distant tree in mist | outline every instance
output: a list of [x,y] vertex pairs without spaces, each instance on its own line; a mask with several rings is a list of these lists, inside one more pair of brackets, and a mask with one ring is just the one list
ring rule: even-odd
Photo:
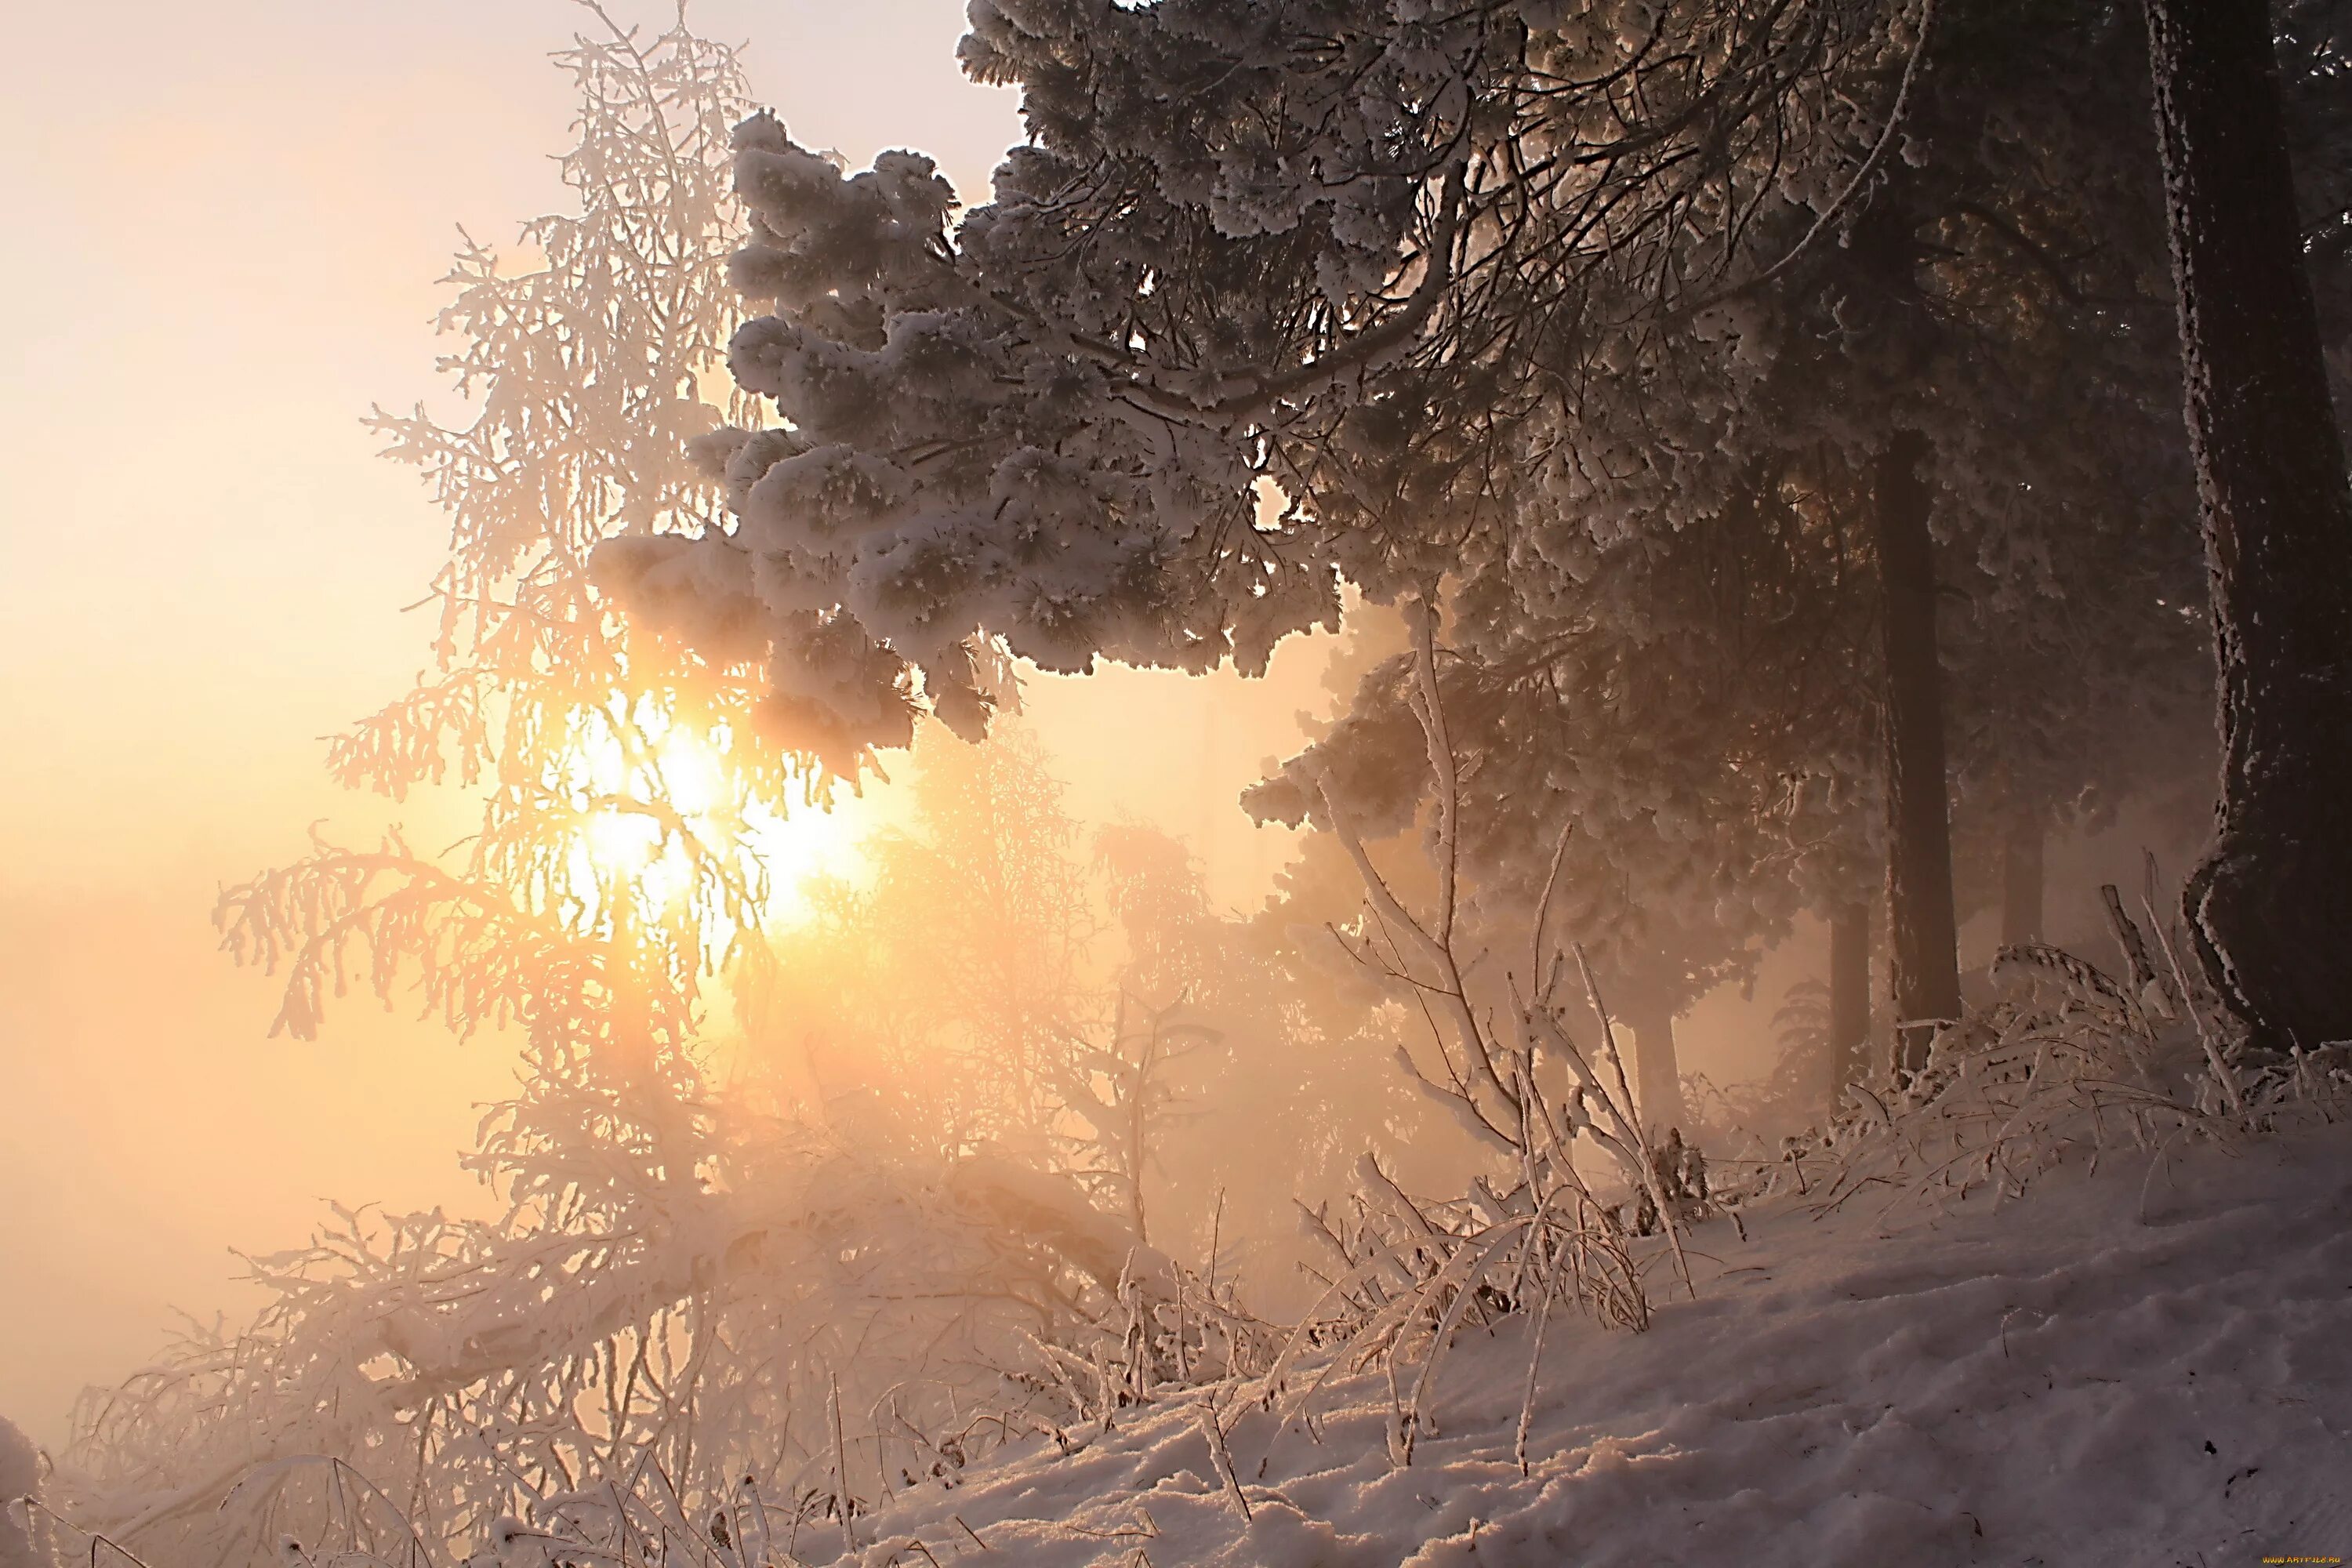
[[1341,1197],[1366,1147],[1379,1147],[1425,1191],[1459,1184],[1473,1151],[1402,1076],[1387,1068],[1400,1036],[1418,1033],[1418,1021],[1365,981],[1326,926],[1355,918],[1363,892],[1353,868],[1316,853],[1316,843],[1277,878],[1277,896],[1254,915],[1218,910],[1210,899],[1199,862],[1183,843],[1146,826],[1107,827],[1095,846],[1122,952],[1116,980],[1126,1005],[1125,1037],[1140,1046],[1153,1031],[1203,1030],[1163,1072],[1182,1120],[1151,1151],[1158,1174],[1153,1204],[1169,1217],[1160,1233],[1170,1248],[1218,1247],[1229,1278],[1246,1280],[1254,1300],[1288,1297],[1297,1264],[1296,1207]]
[[940,733],[919,751],[902,819],[863,841],[859,879],[816,884],[811,910],[775,942],[771,957],[745,972],[740,990],[749,1049],[786,1095],[814,1105],[876,1096],[894,1109],[883,1123],[926,1142],[928,1154],[946,1158],[996,1141],[1041,1141],[1053,1117],[1055,1060],[1087,1015],[1092,943],[1101,919],[1061,786],[1033,732],[1009,726],[999,744],[965,749]]
[[[978,748],[935,731],[919,744],[901,819],[862,841],[863,875],[814,886],[807,912],[776,931],[766,958],[737,980],[745,1071],[780,1107],[808,1106],[862,1138],[916,1146],[928,1160],[1005,1149],[1074,1174],[1105,1208],[1197,1265],[1218,1237],[1226,1260],[1282,1258],[1295,1195],[1338,1191],[1367,1136],[1428,1131],[1401,1084],[1360,1071],[1391,1048],[1371,1027],[1375,994],[1336,986],[1297,950],[1301,942],[1330,946],[1328,933],[1245,919],[1215,908],[1191,848],[1153,826],[1123,822],[1083,835],[1034,731],[1007,722]],[[1444,1171],[1440,1128],[1433,1164]]]

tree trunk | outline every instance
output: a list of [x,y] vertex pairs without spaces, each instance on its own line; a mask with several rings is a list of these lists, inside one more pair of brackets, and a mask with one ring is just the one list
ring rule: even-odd
[[2352,498],[2330,402],[2292,185],[2268,7],[2242,0],[2146,0],[2184,364],[2186,416],[2198,474],[2220,673],[2223,768],[2215,840],[2188,884],[2185,912],[2213,982],[2236,1010],[2264,1035],[2309,1046],[2352,1036]]
[[1624,1021],[1634,1036],[1635,1093],[1640,1121],[1654,1137],[1662,1137],[1667,1129],[1684,1126],[1685,1119],[1673,1027],[1674,1015],[1670,1002],[1639,994],[1624,1004]]
[[1900,431],[1874,467],[1872,505],[1880,575],[1890,974],[1897,1030],[1896,1064],[1913,1071],[1925,1065],[1934,1021],[1957,1016],[1959,1000],[1933,544],[1927,527],[1932,496],[1923,470],[1929,445],[1917,431]]
[[1831,1071],[1830,1101],[1832,1111],[1842,1103],[1844,1089],[1867,1078],[1870,1005],[1869,960],[1871,923],[1868,903],[1857,901],[1833,910],[1830,923],[1830,1036]]
[[2004,947],[2042,941],[2044,934],[2044,864],[2045,827],[2039,811],[2012,802],[2004,829],[2001,859],[2002,900],[2000,941]]

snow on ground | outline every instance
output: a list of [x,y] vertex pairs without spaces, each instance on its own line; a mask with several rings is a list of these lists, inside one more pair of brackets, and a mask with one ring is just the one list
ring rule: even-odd
[[1245,1524],[1221,1481],[1190,1403],[1132,1414],[1073,1458],[1034,1444],[946,1489],[929,1483],[861,1523],[859,1564],[1012,1562],[1028,1568],[1214,1564],[1277,1568],[1537,1564],[2192,1564],[2213,1568],[2292,1555],[2352,1558],[2352,1136],[2325,1138],[2179,1158],[2150,1182],[2144,1157],[2096,1174],[2054,1172],[2009,1207],[1910,1219],[1859,1206],[1817,1220],[1798,1201],[1749,1223],[1747,1242],[1717,1221],[1693,1237],[1698,1298],[1666,1300],[1649,1332],[1635,1337],[1554,1318],[1524,1479],[1511,1454],[1527,1352],[1524,1322],[1465,1342],[1441,1371],[1440,1435],[1424,1435],[1406,1468],[1385,1455],[1386,1380],[1365,1378],[1326,1393],[1315,1436],[1252,1408],[1229,1443],[1255,1516]]

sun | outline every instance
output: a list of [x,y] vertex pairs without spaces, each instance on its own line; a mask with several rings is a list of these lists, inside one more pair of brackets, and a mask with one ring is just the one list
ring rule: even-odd
[[[574,881],[592,890],[581,902],[595,909],[625,895],[641,918],[671,918],[709,889],[711,872],[755,870],[764,876],[765,898],[756,915],[761,924],[786,923],[806,910],[810,885],[822,878],[856,881],[864,866],[858,845],[870,825],[866,801],[852,798],[827,805],[768,796],[756,784],[773,776],[733,751],[742,739],[722,727],[713,731],[639,711],[622,723],[599,721],[580,725],[571,738],[560,791],[574,813]],[[706,909],[705,922],[733,923]]]

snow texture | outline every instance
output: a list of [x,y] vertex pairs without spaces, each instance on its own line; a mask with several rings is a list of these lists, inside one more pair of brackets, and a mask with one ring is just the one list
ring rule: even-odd
[[1711,1226],[1696,1237],[1699,1299],[1668,1303],[1643,1336],[1555,1322],[1523,1479],[1511,1455],[1528,1324],[1461,1346],[1412,1466],[1392,1468],[1384,1451],[1387,1385],[1362,1378],[1326,1397],[1310,1433],[1253,1406],[1228,1432],[1249,1510],[1243,1519],[1192,1406],[1154,1408],[1066,1459],[1049,1445],[1020,1450],[948,1491],[928,1483],[862,1525],[861,1565],[991,1553],[1036,1568],[1148,1563],[1269,1568],[1529,1563],[2220,1563],[2352,1552],[2352,1142],[2331,1131],[2324,1140],[2261,1144],[2236,1160],[2208,1150],[2160,1170],[2053,1173],[2026,1200],[1885,1232],[1885,1217],[1864,1208],[1817,1220],[1801,1203],[1750,1223],[1748,1241]]

